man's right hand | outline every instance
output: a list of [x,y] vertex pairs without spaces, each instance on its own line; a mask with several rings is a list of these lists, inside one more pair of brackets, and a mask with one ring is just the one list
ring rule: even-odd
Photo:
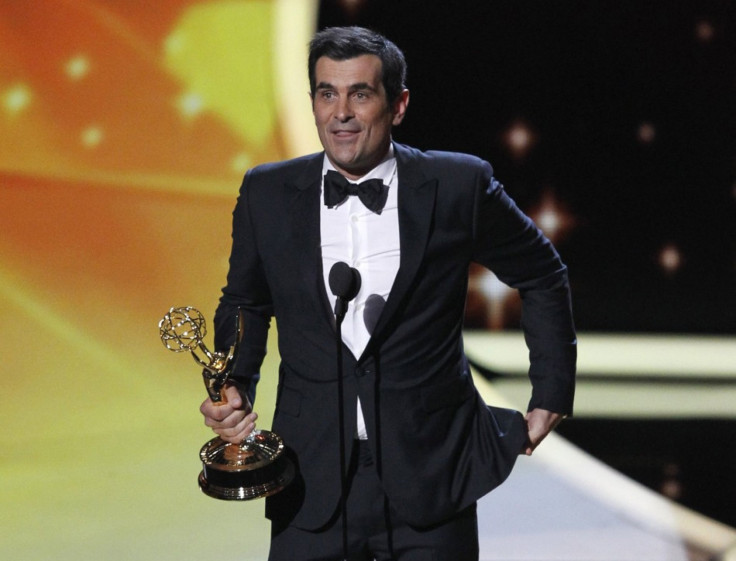
[[225,441],[235,444],[239,444],[255,430],[256,413],[252,411],[252,407],[248,399],[240,394],[237,388],[231,385],[226,385],[223,391],[225,395],[227,402],[223,404],[213,403],[209,397],[200,405],[200,411],[205,419],[205,425],[209,427]]

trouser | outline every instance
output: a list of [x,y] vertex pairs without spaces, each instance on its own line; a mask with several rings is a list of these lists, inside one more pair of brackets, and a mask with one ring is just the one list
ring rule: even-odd
[[[348,473],[346,508],[348,561],[477,561],[479,556],[476,505],[472,505],[448,520],[430,527],[422,528],[413,527],[401,521],[390,505],[382,489],[367,442],[356,442]],[[343,530],[342,515],[338,513],[327,526],[317,531],[309,531],[290,526],[280,528],[276,522],[272,526],[272,537],[269,561],[337,561],[345,559],[343,551]]]

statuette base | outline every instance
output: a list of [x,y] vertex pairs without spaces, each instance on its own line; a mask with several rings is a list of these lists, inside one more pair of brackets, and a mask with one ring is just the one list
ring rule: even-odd
[[207,496],[223,500],[249,500],[265,497],[279,492],[293,480],[295,472],[294,466],[285,453],[284,445],[280,437],[269,431],[256,431],[240,444],[227,443],[218,437],[206,443],[200,451],[203,469],[198,478],[200,488]]

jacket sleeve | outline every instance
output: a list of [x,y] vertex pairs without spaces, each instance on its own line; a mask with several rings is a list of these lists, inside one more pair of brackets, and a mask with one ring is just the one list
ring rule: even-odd
[[244,178],[233,214],[232,245],[226,286],[222,290],[222,295],[214,317],[216,351],[229,348],[235,341],[238,310],[243,313],[243,326],[238,353],[231,378],[241,391],[245,391],[252,403],[254,402],[256,385],[260,377],[260,368],[266,353],[266,345],[271,316],[273,315],[271,296],[258,251],[257,235],[253,227],[251,202],[252,173],[248,172]]
[[474,234],[474,260],[492,271],[504,283],[519,290],[522,301],[522,327],[529,352],[530,365],[529,374],[532,385],[532,394],[528,409],[541,408],[568,415],[572,414],[575,385],[576,351],[576,340],[567,270],[551,243],[527,216],[522,213],[497,180],[493,178],[491,165],[484,161],[479,176],[475,207]]

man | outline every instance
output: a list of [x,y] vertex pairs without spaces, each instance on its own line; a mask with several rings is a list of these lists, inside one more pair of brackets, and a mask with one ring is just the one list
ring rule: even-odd
[[[238,308],[245,314],[243,341],[225,406],[215,407],[208,399],[200,407],[208,425],[227,441],[239,442],[255,428],[253,402],[271,316],[277,319],[281,364],[273,429],[286,441],[298,469],[297,480],[284,491],[267,499],[267,516],[273,521],[270,559],[284,561],[327,559],[394,560],[471,560],[479,557],[475,501],[506,479],[519,452],[529,454],[573,407],[575,343],[566,270],[551,244],[506,195],[488,163],[468,155],[420,151],[391,142],[391,129],[402,122],[409,103],[403,54],[387,38],[356,27],[327,29],[317,34],[310,45],[309,72],[313,115],[324,153],[256,167],[246,174],[234,213],[230,271],[215,318],[215,344],[218,350],[232,345]],[[486,266],[522,294],[524,332],[530,351],[531,402],[526,416],[485,406],[474,387],[462,346],[462,321],[470,262]],[[342,404],[338,403],[338,375],[333,306],[328,275],[337,261],[357,268],[363,281],[343,323]],[[358,196],[348,196],[346,182],[363,182],[380,179]],[[345,439],[340,443],[340,407],[344,412]],[[341,455],[349,471],[341,476]]]

